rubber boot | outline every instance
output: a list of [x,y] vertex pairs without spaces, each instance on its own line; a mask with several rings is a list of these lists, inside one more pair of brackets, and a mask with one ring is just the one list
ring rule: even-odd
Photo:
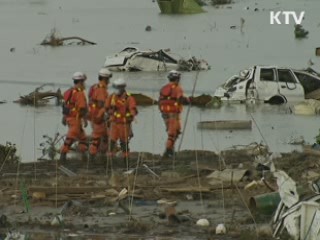
[[89,154],[89,161],[95,161],[96,159],[96,155],[94,154]]
[[174,154],[174,153],[173,149],[169,149],[167,148],[163,155],[163,158],[173,158]]
[[60,156],[60,162],[62,163],[66,163],[67,158],[66,157],[66,153],[61,153]]
[[124,153],[123,156],[124,154],[123,159],[124,166],[126,169],[128,165],[129,168],[130,164],[130,159],[128,153]]
[[81,161],[86,162],[88,161],[88,158],[87,153],[81,153]]

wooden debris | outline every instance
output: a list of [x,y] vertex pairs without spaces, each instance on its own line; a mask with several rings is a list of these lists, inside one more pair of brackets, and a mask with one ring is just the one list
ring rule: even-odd
[[65,42],[72,40],[78,40],[77,45],[88,45],[86,44],[92,45],[96,45],[96,43],[82,38],[77,36],[67,37],[59,37],[56,29],[54,27],[51,31],[51,33],[39,44],[42,45],[52,46],[57,47],[55,46],[71,45],[69,44],[65,44]]
[[303,148],[304,153],[308,155],[319,157],[320,157],[320,150],[318,149],[311,148],[313,147],[309,145],[304,145]]
[[33,192],[32,195],[32,199],[37,200],[44,200],[46,198],[46,194],[43,192]]
[[234,130],[237,129],[250,129],[251,131],[252,125],[252,121],[250,120],[222,120],[220,121],[208,121],[198,122],[197,127],[201,129],[213,129],[217,130],[217,129],[221,130],[230,129]]
[[53,187],[29,187],[29,193],[38,192],[43,192],[47,194],[80,194],[89,193],[102,192],[106,190],[106,187],[61,187],[57,188]]
[[242,180],[244,176],[250,176],[251,174],[251,172],[249,170],[245,169],[225,169],[222,171],[215,171],[211,173],[211,174],[206,177],[209,179],[214,181],[211,181],[208,183],[213,185],[217,182],[221,183],[222,181],[225,182],[236,183]]
[[191,186],[189,187],[173,188],[166,188],[164,187],[160,188],[160,190],[168,192],[180,193],[193,192],[211,192],[211,189],[206,187],[195,187]]
[[206,106],[206,104],[208,104],[212,99],[213,98],[209,95],[203,94],[202,95],[195,97],[192,98],[192,105],[197,106]]
[[140,93],[132,93],[131,95],[135,98],[137,105],[142,106],[147,106],[157,104],[157,101],[147,96]]
[[316,48],[315,54],[316,56],[320,56],[320,47]]
[[60,89],[57,90],[57,92],[48,91],[44,92],[40,92],[40,90],[47,84],[45,84],[41,86],[36,88],[33,92],[29,93],[28,95],[20,96],[20,99],[14,101],[15,103],[19,103],[23,105],[28,105],[37,106],[44,105],[48,103],[50,99],[55,98],[56,98],[56,105],[60,105],[61,102],[63,98],[62,94]]
[[59,166],[59,170],[60,170],[68,176],[70,177],[78,175],[75,173],[63,166]]

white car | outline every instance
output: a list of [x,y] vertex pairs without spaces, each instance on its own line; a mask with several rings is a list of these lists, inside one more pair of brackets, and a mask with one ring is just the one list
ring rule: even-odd
[[239,75],[234,75],[219,87],[215,91],[214,96],[219,97],[223,100],[244,102],[250,100],[255,101],[259,101],[272,104],[280,104],[288,102],[298,102],[303,100],[320,88],[320,78],[318,74],[311,69],[303,70],[296,70],[289,68],[284,68],[273,66],[254,66],[240,72]]
[[111,56],[107,56],[104,64],[104,67],[109,69],[111,71],[159,71],[182,70],[190,71],[195,70],[207,70],[210,68],[208,64],[205,60],[199,60],[194,57],[186,60],[182,59],[178,56],[172,53],[168,50],[161,49],[157,51],[148,50],[142,51],[136,48],[132,47],[128,47],[117,53]]

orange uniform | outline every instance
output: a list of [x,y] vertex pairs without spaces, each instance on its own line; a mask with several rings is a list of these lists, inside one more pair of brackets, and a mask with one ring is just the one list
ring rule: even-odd
[[181,128],[180,113],[182,112],[183,108],[182,104],[183,100],[188,99],[184,95],[183,90],[178,83],[174,82],[170,82],[163,87],[160,91],[159,104],[159,108],[162,114],[165,124],[168,137],[166,144],[167,150],[174,150],[174,145],[178,137],[181,132]]
[[73,88],[67,91],[69,95],[67,102],[65,102],[65,107],[64,118],[68,127],[68,132],[64,144],[61,149],[61,153],[67,153],[70,149],[71,145],[77,140],[79,141],[79,150],[84,153],[87,149],[87,138],[84,130],[82,125],[85,120],[87,109],[87,102],[85,94],[84,89],[80,88]]
[[106,104],[106,109],[109,115],[110,127],[109,135],[110,141],[109,151],[108,152],[111,157],[114,153],[116,142],[120,139],[120,146],[123,153],[123,157],[128,157],[129,151],[129,141],[133,136],[131,126],[132,121],[137,114],[136,102],[135,99],[126,92],[123,92],[120,96],[115,94],[110,95],[107,99]]
[[[89,91],[89,118],[91,122],[92,128],[92,140],[89,149],[89,153],[92,155],[96,155],[100,147],[101,150],[106,149],[107,144],[108,140],[107,126],[104,120],[105,108],[104,108],[107,97],[108,97],[107,86],[101,83],[99,83],[92,86]],[[103,144],[101,144],[101,139],[102,141]]]

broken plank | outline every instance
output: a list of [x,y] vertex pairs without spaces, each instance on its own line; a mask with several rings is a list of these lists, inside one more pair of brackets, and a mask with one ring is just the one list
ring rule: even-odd
[[57,187],[59,188],[51,187],[29,187],[29,193],[36,192],[43,192],[47,194],[79,194],[83,193],[100,192],[104,191],[108,188],[106,187]]
[[163,191],[179,193],[192,192],[211,192],[211,189],[209,188],[203,187],[199,188],[201,187],[189,187],[173,188],[165,188],[161,187],[160,190]]
[[252,129],[252,121],[250,120],[222,120],[218,121],[206,121],[198,122],[197,127],[201,129],[205,129],[224,130],[231,130],[242,129],[240,130],[247,129]]
[[60,167],[59,165],[59,170],[60,170],[68,176],[70,177],[78,175],[67,168],[61,165]]

